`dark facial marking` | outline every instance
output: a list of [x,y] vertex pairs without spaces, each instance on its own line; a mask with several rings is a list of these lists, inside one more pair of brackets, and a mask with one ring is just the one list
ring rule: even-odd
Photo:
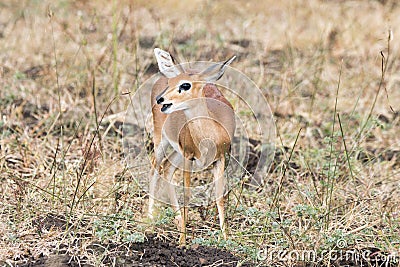
[[171,105],[172,107],[172,104],[164,104],[161,109],[162,112],[166,111]]
[[160,103],[164,102],[164,98],[162,97],[156,99],[157,103],[158,104],[162,104]]
[[157,104],[161,104],[164,100],[164,98],[162,96],[167,90],[169,87],[168,85],[156,98],[156,100]]
[[184,83],[180,85],[178,91],[180,94],[181,92],[182,91],[186,91],[190,89],[191,88],[191,84],[189,83]]

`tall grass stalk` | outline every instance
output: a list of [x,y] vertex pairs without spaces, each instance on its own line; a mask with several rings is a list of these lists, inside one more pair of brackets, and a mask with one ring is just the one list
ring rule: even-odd
[[113,82],[114,96],[118,96],[118,68],[117,63],[118,43],[118,35],[117,30],[118,30],[117,9],[117,0],[113,0],[113,5],[112,9],[113,14],[112,27],[112,58],[113,78]]
[[329,142],[330,146],[329,156],[329,160],[327,174],[328,182],[327,180],[326,191],[326,196],[325,203],[327,206],[327,215],[326,220],[325,227],[327,230],[329,223],[330,219],[330,215],[332,200],[332,196],[334,185],[335,177],[336,175],[337,157],[335,162],[333,174],[331,174],[331,170],[332,166],[331,167],[334,150],[333,146],[334,142],[335,133],[336,115],[337,111],[338,97],[340,87],[342,72],[343,62],[342,60],[340,67],[339,76],[336,90],[334,110],[331,134]]
[[[64,198],[64,203],[66,203],[66,194],[65,187],[66,189],[65,172],[65,162],[64,139],[64,122],[62,105],[61,98],[61,90],[59,78],[57,51],[55,38],[54,31],[53,18],[54,14],[50,6],[48,6],[47,13],[50,22],[53,53],[54,60],[55,64],[56,84],[58,101],[59,114],[58,118],[60,130],[60,144],[61,160],[60,164],[62,179],[62,187]],[[54,209],[55,201],[54,197],[55,195],[55,175],[53,180],[52,203]]]

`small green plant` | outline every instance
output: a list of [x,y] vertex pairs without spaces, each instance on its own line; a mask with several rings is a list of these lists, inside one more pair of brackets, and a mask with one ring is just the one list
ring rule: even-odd
[[94,235],[102,242],[111,240],[115,242],[141,243],[145,241],[145,235],[141,225],[136,225],[133,227],[128,227],[128,220],[121,218],[103,218],[101,219],[96,219],[93,224],[94,224]]
[[25,73],[17,71],[16,73],[15,71],[14,78],[14,79],[19,80],[27,79],[26,78],[26,77]]
[[166,207],[168,208],[163,209],[157,217],[157,218],[155,221],[155,225],[158,226],[171,224],[175,218],[176,214],[172,208],[170,207]]

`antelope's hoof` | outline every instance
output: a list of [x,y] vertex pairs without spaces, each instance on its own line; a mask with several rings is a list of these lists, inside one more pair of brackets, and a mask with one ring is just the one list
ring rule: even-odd
[[186,244],[186,235],[185,233],[181,233],[180,236],[179,241],[179,245],[181,246],[185,246]]

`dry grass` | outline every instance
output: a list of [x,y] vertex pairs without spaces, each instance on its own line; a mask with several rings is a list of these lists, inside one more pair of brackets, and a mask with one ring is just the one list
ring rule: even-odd
[[[146,193],[140,190],[135,181],[142,177],[132,177],[124,163],[118,128],[108,122],[110,115],[125,111],[130,99],[121,94],[134,91],[156,71],[152,48],[158,46],[174,52],[181,61],[208,60],[220,61],[233,54],[239,55],[234,66],[255,81],[267,98],[275,115],[279,137],[276,141],[278,152],[272,171],[265,177],[265,186],[256,193],[238,188],[230,194],[227,214],[231,236],[230,242],[221,242],[214,236],[218,228],[214,209],[190,212],[193,218],[189,233],[193,242],[225,247],[254,260],[258,250],[265,248],[296,249],[335,249],[339,240],[345,240],[350,248],[375,248],[390,253],[400,251],[400,140],[399,131],[400,69],[399,58],[400,7],[396,1],[281,1],[246,2],[238,1],[122,1],[56,1],[8,1],[0,4],[0,113],[0,263],[22,261],[29,255],[34,258],[60,251],[85,258],[87,262],[100,266],[106,254],[87,250],[88,246],[96,242],[139,242],[145,233],[155,232],[168,236],[178,236],[168,213],[154,224],[145,220]],[[379,85],[382,73],[380,50],[388,61],[383,85]],[[390,29],[393,33],[388,52],[388,33]]]

